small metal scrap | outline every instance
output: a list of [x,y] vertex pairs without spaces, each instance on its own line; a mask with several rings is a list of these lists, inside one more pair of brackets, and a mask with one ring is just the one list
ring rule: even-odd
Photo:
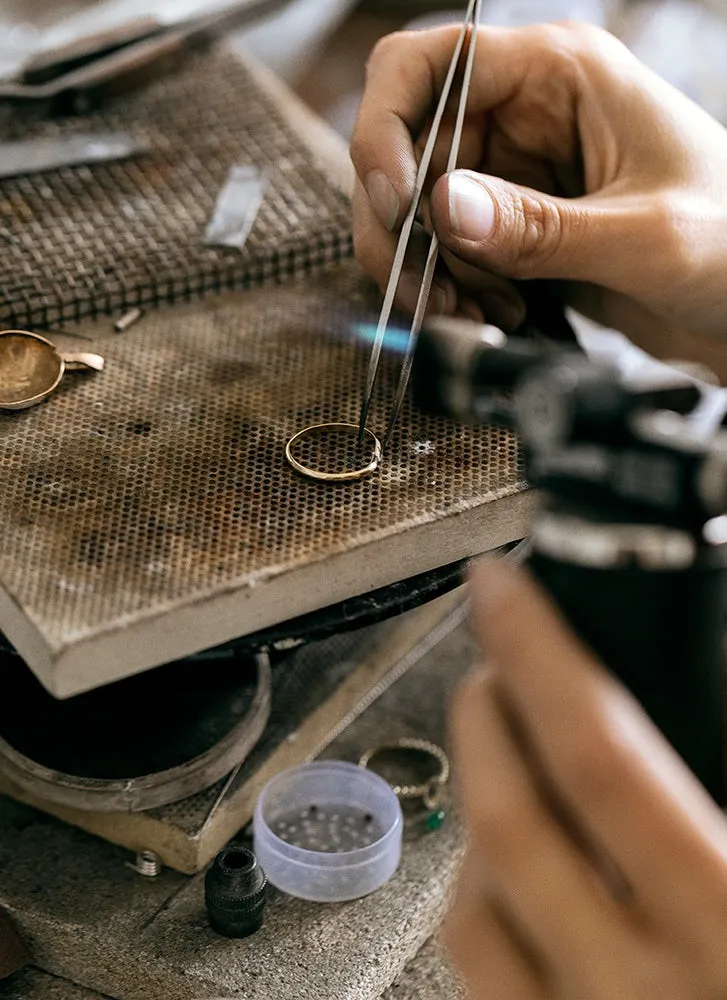
[[264,200],[269,181],[267,174],[254,166],[236,166],[231,169],[226,182],[218,198],[214,214],[208,226],[204,239],[205,245],[213,247],[226,247],[241,249],[245,246]]
[[125,333],[140,321],[144,315],[143,311],[139,308],[132,308],[114,323],[114,328],[117,333]]
[[145,153],[149,149],[127,133],[109,133],[78,134],[60,138],[44,138],[0,143],[0,179],[42,173],[65,167],[82,166],[125,159]]

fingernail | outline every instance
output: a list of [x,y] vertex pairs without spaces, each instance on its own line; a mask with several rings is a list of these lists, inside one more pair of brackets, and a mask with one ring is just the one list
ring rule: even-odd
[[[412,272],[404,272],[401,277],[397,294],[397,301],[400,306],[412,315],[415,311],[418,303],[422,281],[422,276]],[[434,282],[431,290],[426,313],[438,315],[444,314],[447,310],[448,297],[446,289]]]
[[390,231],[394,229],[399,214],[400,200],[393,186],[384,172],[376,169],[368,174],[365,185],[367,193],[375,213],[380,222]]
[[465,174],[455,171],[449,176],[448,187],[450,225],[454,235],[470,241],[484,241],[491,235],[495,221],[495,207],[492,197],[484,186]]

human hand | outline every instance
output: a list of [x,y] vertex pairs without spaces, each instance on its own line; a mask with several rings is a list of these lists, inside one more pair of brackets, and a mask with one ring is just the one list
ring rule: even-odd
[[459,894],[446,934],[446,942],[474,1000],[703,1000],[727,996],[727,824],[721,812],[629,695],[575,639],[548,600],[526,575],[495,563],[477,568],[471,585],[476,627],[491,662],[488,672],[472,678],[461,691],[454,710],[454,740],[464,815],[470,838]]
[[[601,322],[622,329],[648,350],[663,357],[691,357],[722,368],[720,348],[701,345],[699,335],[727,335],[727,130],[645,67],[610,35],[588,26],[552,25],[517,29],[481,28],[461,155],[462,170],[443,178],[453,122],[443,129],[433,164],[434,185],[428,207],[448,265],[439,271],[430,304],[435,311],[482,317],[509,330],[523,318],[522,304],[506,279],[555,279],[568,283],[569,301]],[[395,34],[380,42],[369,61],[367,86],[351,148],[358,179],[354,203],[354,230],[357,258],[383,287],[388,279],[399,229],[414,191],[417,157],[425,141],[428,120],[441,90],[459,27]],[[423,263],[411,260],[400,289],[399,306],[413,310]]]

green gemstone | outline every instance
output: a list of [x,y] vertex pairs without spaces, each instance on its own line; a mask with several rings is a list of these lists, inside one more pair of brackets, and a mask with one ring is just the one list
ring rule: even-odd
[[425,822],[425,828],[427,832],[435,832],[442,827],[446,818],[446,812],[442,808],[431,813],[427,818]]

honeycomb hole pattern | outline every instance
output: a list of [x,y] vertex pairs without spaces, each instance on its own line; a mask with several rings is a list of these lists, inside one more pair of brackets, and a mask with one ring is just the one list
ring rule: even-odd
[[[189,603],[193,599],[255,584],[256,580],[307,565],[525,489],[517,441],[502,429],[466,426],[421,412],[408,397],[379,474],[346,486],[312,482],[295,473],[285,461],[285,444],[301,428],[326,421],[357,422],[369,350],[356,332],[375,314],[379,297],[353,263],[338,265],[315,278],[251,292],[237,303],[156,313],[123,337],[104,340],[107,371],[74,381],[65,380],[55,396],[35,410],[0,415],[0,525],[0,581],[52,645],[63,646],[91,633]],[[398,374],[397,358],[384,357],[371,416],[371,429],[382,432]]]

